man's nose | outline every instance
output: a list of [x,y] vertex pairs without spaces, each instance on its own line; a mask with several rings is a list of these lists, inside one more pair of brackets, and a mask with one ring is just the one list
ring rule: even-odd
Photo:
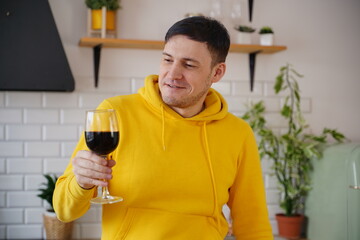
[[177,63],[173,63],[170,68],[168,74],[169,77],[174,80],[181,79],[182,75],[182,70],[181,65]]

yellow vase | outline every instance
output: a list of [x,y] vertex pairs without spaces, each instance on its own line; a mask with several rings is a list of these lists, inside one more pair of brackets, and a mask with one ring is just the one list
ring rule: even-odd
[[[92,29],[97,30],[101,29],[102,23],[102,10],[100,9],[98,10],[91,10],[92,20]],[[106,11],[106,30],[115,30],[116,18],[116,12],[114,11],[108,11],[110,10]]]

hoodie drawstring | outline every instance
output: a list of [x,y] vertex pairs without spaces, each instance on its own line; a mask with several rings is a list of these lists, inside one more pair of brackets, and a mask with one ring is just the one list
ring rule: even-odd
[[218,211],[218,205],[217,192],[216,187],[214,173],[211,158],[209,146],[208,141],[206,123],[205,121],[203,127],[204,131],[204,135],[206,150],[207,158],[209,166],[211,178],[212,185],[214,198],[214,210],[213,215],[216,219],[217,223],[217,227],[220,232],[220,221]]
[[166,151],[165,140],[165,120],[164,111],[164,107],[165,106],[161,105],[162,121],[162,138],[163,150]]
[[[207,128],[206,121],[204,121],[203,127],[204,137],[206,152],[206,157],[208,162],[211,180],[212,186],[213,191],[214,203],[213,215],[216,220],[217,227],[220,232],[220,219],[218,211],[218,199],[217,195],[216,184],[211,158],[208,140],[207,132]],[[166,151],[165,138],[165,122],[164,107],[165,106],[161,105],[162,123],[162,138],[163,150]]]

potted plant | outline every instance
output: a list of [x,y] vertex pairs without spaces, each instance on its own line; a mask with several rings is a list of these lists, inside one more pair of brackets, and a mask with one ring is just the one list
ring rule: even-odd
[[43,220],[47,239],[71,239],[72,234],[73,222],[65,223],[57,219],[55,212],[53,208],[52,200],[57,178],[55,175],[45,174],[44,176],[46,179],[48,181],[41,184],[45,187],[39,189],[40,194],[36,195],[47,202],[48,207],[43,215]]
[[103,10],[101,9],[105,8],[106,12],[106,29],[109,30],[115,30],[116,20],[116,9],[117,11],[121,7],[119,1],[120,0],[85,0],[85,3],[88,8],[91,9],[91,23],[92,29],[97,30],[101,29],[102,25],[102,18]]
[[237,38],[237,42],[241,44],[251,44],[252,40],[251,39],[252,33],[255,32],[256,29],[253,28],[249,26],[241,25],[239,25],[235,27],[235,31],[236,29],[238,32]]
[[270,46],[274,44],[274,33],[271,27],[267,26],[263,26],[259,31],[260,37],[260,45]]
[[[274,88],[276,94],[283,93],[285,95],[280,115],[285,118],[287,123],[287,128],[285,132],[279,134],[268,127],[266,123],[264,101],[249,105],[247,112],[243,115],[243,119],[247,120],[255,132],[259,139],[258,146],[261,158],[265,157],[271,161],[273,170],[279,185],[280,193],[280,206],[285,212],[275,215],[278,221],[279,231],[279,235],[288,238],[295,238],[299,237],[301,229],[301,224],[304,217],[303,214],[304,200],[311,188],[311,183],[310,174],[312,170],[312,160],[321,157],[323,146],[332,138],[337,142],[341,142],[345,139],[344,135],[337,131],[332,129],[324,128],[321,134],[318,135],[310,133],[309,127],[306,123],[301,110],[301,99],[299,87],[297,80],[301,75],[291,67],[292,66],[288,64],[280,68],[280,72],[275,81]],[[291,221],[284,230],[282,227],[282,219]],[[296,232],[290,233],[286,231],[292,229]]]

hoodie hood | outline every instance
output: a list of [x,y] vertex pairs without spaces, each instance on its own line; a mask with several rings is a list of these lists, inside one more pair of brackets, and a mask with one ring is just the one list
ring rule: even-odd
[[[176,119],[182,119],[192,121],[197,121],[208,122],[223,119],[228,113],[228,106],[224,98],[214,89],[210,88],[205,101],[205,109],[198,114],[194,116],[189,118],[185,118],[180,115],[164,103],[161,97],[158,82],[158,75],[151,75],[146,77],[144,83],[145,87],[139,89],[139,94],[148,102],[155,112],[161,114],[165,114],[166,117]],[[164,111],[165,113],[161,112]]]

